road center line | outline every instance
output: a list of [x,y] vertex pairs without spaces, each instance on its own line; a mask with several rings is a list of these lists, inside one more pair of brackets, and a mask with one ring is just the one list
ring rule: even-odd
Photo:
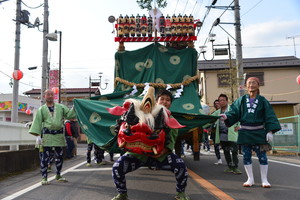
[[191,170],[189,168],[188,170],[189,176],[198,183],[209,192],[213,195],[217,197],[218,199],[223,200],[233,200],[235,199],[225,193],[214,185],[208,181],[201,177],[197,174]]

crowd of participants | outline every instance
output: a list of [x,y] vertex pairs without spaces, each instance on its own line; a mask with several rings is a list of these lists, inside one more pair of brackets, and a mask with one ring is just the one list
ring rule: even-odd
[[[214,103],[215,110],[210,114],[221,117],[216,122],[204,125],[203,127],[203,151],[210,153],[212,143],[217,161],[213,164],[218,165],[223,165],[220,149],[222,148],[227,167],[224,171],[225,173],[242,174],[238,166],[239,160],[238,156],[241,148],[243,156],[243,164],[248,177],[247,181],[243,183],[243,187],[250,187],[255,184],[253,175],[252,164],[252,152],[255,152],[259,160],[261,177],[261,186],[265,188],[270,188],[271,186],[267,179],[268,169],[268,161],[266,152],[271,149],[270,144],[272,142],[274,133],[281,129],[279,122],[270,104],[264,97],[260,95],[259,86],[259,80],[254,77],[249,77],[246,82],[248,94],[239,98],[230,105],[228,99],[227,95],[221,93]],[[31,126],[29,132],[37,137],[37,146],[40,150],[42,179],[41,184],[45,185],[49,184],[47,177],[51,169],[51,163],[55,156],[56,174],[55,180],[62,182],[67,182],[67,179],[61,176],[61,172],[63,163],[63,148],[66,143],[66,158],[71,159],[77,154],[78,124],[77,126],[75,111],[61,104],[54,103],[53,98],[54,94],[52,90],[45,90],[45,96],[46,103],[39,109]],[[112,167],[113,180],[115,184],[118,194],[113,200],[128,200],[126,184],[119,184],[125,182],[125,174],[135,170],[141,166],[148,163],[154,163],[157,169],[172,169],[176,179],[176,189],[177,193],[174,199],[183,200],[191,200],[185,193],[185,189],[187,185],[187,170],[183,160],[173,152],[178,131],[170,129],[174,131],[172,143],[166,143],[165,148],[160,155],[154,156],[148,156],[126,153],[119,158]],[[94,148],[94,162],[99,165],[105,164],[104,155],[104,151],[87,138],[87,150],[86,159],[88,167],[92,165],[91,153]],[[172,96],[166,89],[157,98],[158,104],[168,108],[172,105]],[[193,149],[192,145],[182,142],[182,148],[181,153],[183,158],[189,148]],[[128,162],[135,164],[136,168],[124,168],[124,163]],[[110,154],[110,161],[114,161],[113,154]],[[179,169],[185,173],[177,174]]]

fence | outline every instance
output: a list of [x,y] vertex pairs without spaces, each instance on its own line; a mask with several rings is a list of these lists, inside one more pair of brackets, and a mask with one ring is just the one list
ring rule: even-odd
[[275,150],[279,150],[291,152],[296,152],[300,153],[300,145],[299,147],[300,141],[300,115],[296,115],[298,116],[293,116],[281,118],[279,118],[279,121],[281,125],[282,130],[279,131],[275,133],[273,143],[273,149]]

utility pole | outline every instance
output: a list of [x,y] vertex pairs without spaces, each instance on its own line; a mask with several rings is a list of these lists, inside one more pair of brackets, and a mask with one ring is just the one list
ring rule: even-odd
[[44,0],[44,14],[43,33],[43,52],[42,67],[42,71],[41,90],[41,105],[45,104],[44,103],[43,93],[49,86],[47,85],[48,73],[48,41],[46,37],[46,34],[47,36],[49,30],[48,19],[49,13],[48,8],[48,0]]
[[235,26],[235,30],[236,48],[236,58],[237,76],[237,82],[238,80],[237,87],[238,85],[239,96],[240,96],[244,95],[244,81],[245,83],[244,76],[243,64],[242,47],[241,36],[241,32],[240,25],[241,27],[240,18],[240,11],[239,0],[235,0],[234,5]]
[[[20,21],[21,15],[21,0],[17,0],[16,9],[16,23],[15,42],[15,49],[14,66],[14,70],[19,70],[20,56],[20,39],[21,25]],[[13,122],[17,123],[18,121],[18,102],[19,84],[19,80],[13,79],[13,94],[12,105],[11,118],[11,122]]]

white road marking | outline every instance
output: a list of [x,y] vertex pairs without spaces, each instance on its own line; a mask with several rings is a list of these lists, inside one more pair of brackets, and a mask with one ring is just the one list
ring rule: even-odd
[[110,171],[113,169],[111,167],[107,167],[105,168],[93,168],[85,169],[87,168],[83,169],[75,169],[68,172],[84,172],[99,171]]
[[[39,182],[31,186],[17,192],[2,199],[0,200],[11,200],[16,198],[24,194],[41,186],[42,186],[40,182],[39,180]],[[85,160],[84,162],[82,162],[74,166],[63,171],[62,171],[61,175],[63,175],[70,172],[76,171],[76,167],[77,168],[87,163],[86,162]],[[51,177],[48,177],[48,180],[49,182],[55,179],[55,175]],[[104,156],[105,156],[109,153],[105,153]],[[95,171],[97,171],[96,167],[94,170]]]
[[267,160],[270,162],[272,162],[282,164],[291,166],[298,167],[300,168],[300,165],[298,164],[289,163],[285,162],[278,161],[270,159]]
[[[42,186],[40,182],[37,183],[31,186],[17,192],[13,194],[2,199],[3,200],[11,200],[20,196],[24,194],[41,186]],[[68,169],[62,172],[61,175],[63,175],[77,168],[86,163],[86,162],[87,161],[83,162]],[[55,179],[55,175],[49,178],[48,176],[48,181],[51,181]]]
[[[84,161],[62,172],[61,175],[63,175],[70,172],[75,172],[94,171],[100,171],[111,170],[111,167],[101,168],[80,169],[75,169],[87,163]],[[41,186],[42,186],[40,182],[37,183],[13,194],[2,199],[0,200],[11,200],[16,198],[24,194]],[[296,164],[289,163],[285,162],[278,161],[270,159],[267,160],[270,162],[278,163],[280,164],[292,166],[296,167],[300,167],[300,165]],[[55,179],[55,175],[49,178],[48,176],[48,181],[51,181]],[[253,157],[254,159],[258,159],[257,157]],[[108,153],[105,153],[105,157],[107,154]]]
[[[292,166],[296,167],[300,167],[300,165],[298,164],[296,164],[285,162],[273,160],[268,158],[268,162],[279,163],[280,164]],[[254,159],[258,160],[258,158],[256,157],[251,157]]]

